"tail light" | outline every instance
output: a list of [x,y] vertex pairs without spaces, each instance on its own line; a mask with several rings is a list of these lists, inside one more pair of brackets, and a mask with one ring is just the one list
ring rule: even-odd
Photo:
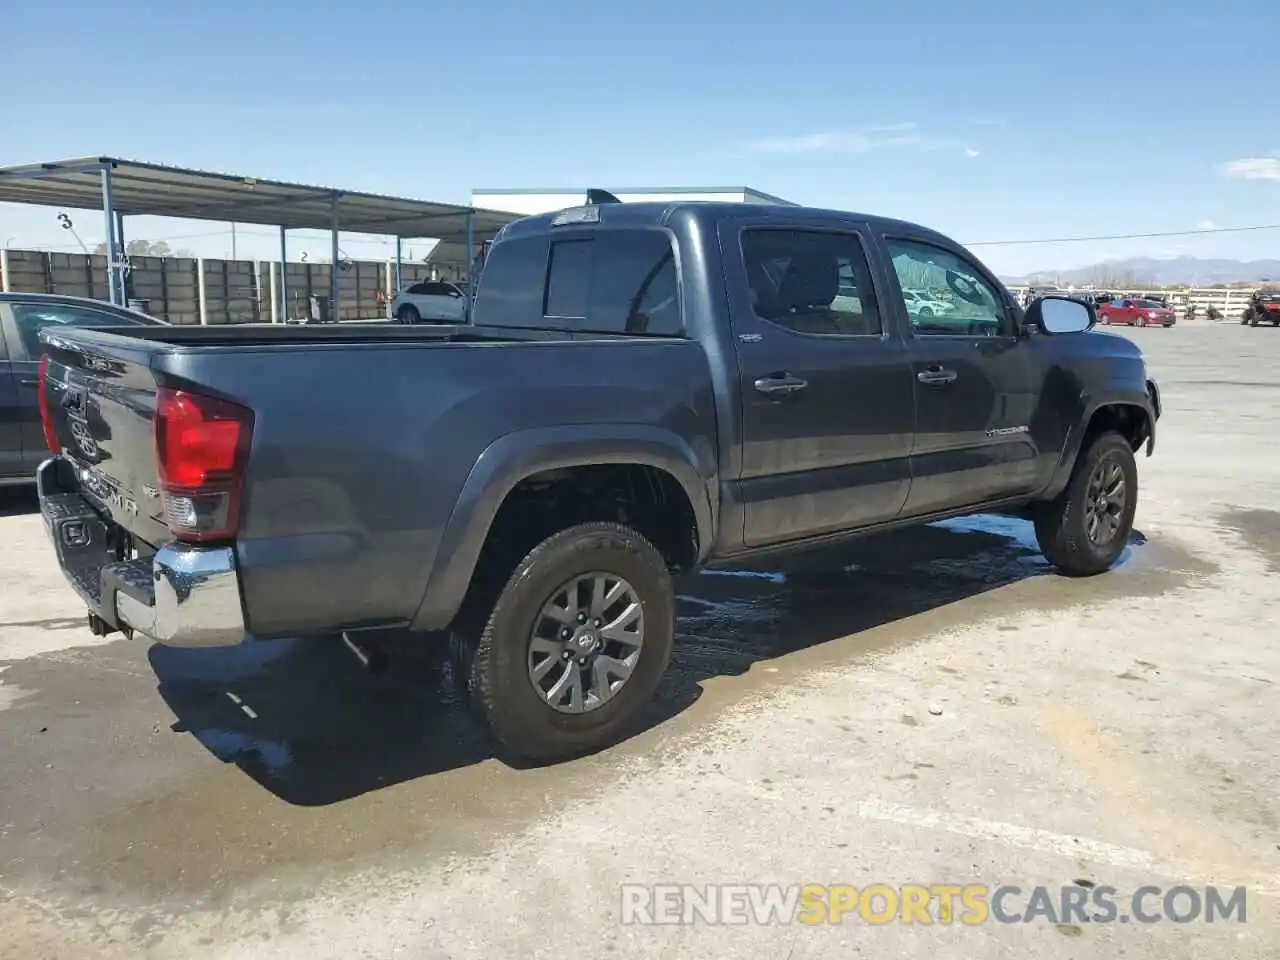
[[39,414],[45,443],[50,453],[56,456],[61,453],[61,446],[50,413],[47,392],[47,380],[48,354],[42,354],[38,367],[37,393]]
[[244,472],[252,438],[253,416],[250,410],[232,402],[161,386],[157,392],[154,419],[156,456],[166,524],[177,539],[194,541],[230,539],[238,531]]

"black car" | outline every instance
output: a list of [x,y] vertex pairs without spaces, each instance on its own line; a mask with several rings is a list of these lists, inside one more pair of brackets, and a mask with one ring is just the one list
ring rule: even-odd
[[80,327],[116,327],[165,324],[156,318],[93,299],[46,294],[0,293],[0,486],[34,483],[36,467],[49,454],[41,427],[38,407],[37,376],[39,359],[43,351],[38,336],[41,329],[51,326]]

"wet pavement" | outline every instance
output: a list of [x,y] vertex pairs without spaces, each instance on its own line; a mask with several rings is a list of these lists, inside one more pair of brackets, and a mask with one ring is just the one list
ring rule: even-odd
[[[516,769],[495,759],[494,745],[460,705],[446,658],[422,641],[394,643],[388,671],[367,673],[337,640],[261,642],[221,650],[181,650],[89,635],[73,597],[59,579],[29,498],[6,493],[0,508],[0,876],[0,957],[83,955],[238,956],[270,943],[274,956],[362,954],[362,932],[399,930],[394,946],[412,956],[537,955],[538,922],[525,915],[527,941],[486,932],[442,891],[508,896],[578,884],[608,898],[626,876],[663,880],[663,865],[722,862],[729,883],[733,864],[799,884],[831,849],[780,828],[780,799],[803,818],[858,809],[852,843],[865,852],[861,869],[888,875],[905,856],[935,879],[978,854],[943,826],[903,841],[864,811],[872,793],[926,807],[939,797],[924,786],[946,770],[946,795],[984,810],[1022,796],[1004,816],[1049,823],[1064,803],[1090,806],[1110,788],[1129,801],[1079,828],[1151,847],[1134,810],[1154,794],[1209,816],[1204,839],[1166,859],[1205,866],[1200,846],[1228,851],[1231,871],[1255,880],[1276,876],[1280,820],[1274,750],[1276,655],[1243,630],[1277,620],[1270,580],[1280,559],[1276,453],[1255,446],[1280,419],[1260,405],[1232,421],[1242,390],[1263,399],[1275,384],[1237,378],[1236,328],[1135,331],[1146,342],[1168,406],[1156,458],[1139,462],[1144,485],[1136,532],[1115,572],[1085,581],[1060,578],[1043,562],[1026,521],[978,516],[887,534],[777,563],[707,570],[679,584],[680,616],[673,666],[633,738],[597,756],[550,768]],[[602,909],[588,923],[618,956],[728,945],[717,938],[655,941],[642,951]],[[1116,778],[1094,736],[1169,765]],[[635,812],[602,854],[594,823],[625,796]],[[559,823],[566,858],[522,860],[525,842]],[[1010,753],[1007,718],[1052,699],[1029,722],[1025,755]],[[996,929],[955,955],[998,956],[1011,942]],[[1118,935],[1074,942],[1077,956],[1103,956],[1117,942],[1148,956]],[[398,897],[428,888],[433,899],[415,928]],[[1181,672],[1170,663],[1205,656],[1229,643],[1232,648],[1199,671]],[[768,953],[794,937],[794,930],[753,938],[749,949]],[[819,803],[834,769],[851,775],[841,798]],[[958,713],[968,727],[904,746]],[[707,823],[728,819],[739,826],[709,848],[716,827],[695,827],[699,810]],[[1222,744],[1189,760],[1191,729]],[[1006,868],[1044,874],[1043,850]],[[895,940],[877,955],[915,956],[916,947]],[[1244,939],[1233,956],[1253,956],[1264,940]],[[1162,941],[1165,956],[1185,956],[1177,939]],[[558,908],[543,923],[570,922]],[[977,763],[962,744],[982,744]]]

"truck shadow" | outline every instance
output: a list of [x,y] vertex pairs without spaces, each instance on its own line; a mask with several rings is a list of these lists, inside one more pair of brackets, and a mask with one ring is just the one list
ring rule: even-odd
[[36,493],[34,484],[20,486],[0,487],[0,517],[17,516],[38,513],[40,508]]
[[[469,713],[457,691],[442,641],[411,637],[390,647],[391,668],[375,675],[363,670],[338,640],[262,641],[231,648],[184,650],[153,646],[149,655],[162,695],[178,719],[173,729],[190,734],[219,759],[235,764],[269,791],[291,804],[313,806],[335,803],[388,786],[502,756],[495,743]],[[707,678],[744,675],[752,665],[874,628],[1049,571],[1026,522],[1000,517],[974,517],[872,537],[791,558],[777,565],[712,568],[679,583],[680,614],[674,659],[656,697],[632,733],[662,724],[694,704]]]

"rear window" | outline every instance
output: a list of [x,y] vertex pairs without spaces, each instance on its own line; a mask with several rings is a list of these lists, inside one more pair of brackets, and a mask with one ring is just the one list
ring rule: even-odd
[[678,337],[684,332],[676,267],[670,236],[659,230],[602,231],[585,236],[522,238],[495,244],[483,273],[476,305],[476,323],[491,326],[519,326],[587,332]]
[[545,235],[510,239],[493,245],[480,276],[474,312],[475,323],[480,325],[534,328],[543,327],[542,313],[547,272],[548,241]]

